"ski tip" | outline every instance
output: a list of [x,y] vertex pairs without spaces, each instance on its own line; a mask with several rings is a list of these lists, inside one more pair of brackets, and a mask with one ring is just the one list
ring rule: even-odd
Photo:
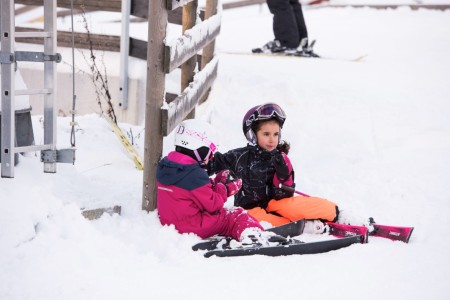
[[215,252],[211,251],[207,251],[209,252],[204,253],[204,257],[207,258],[208,258],[215,255]]
[[395,241],[399,241],[403,242],[408,243],[412,234],[414,227],[397,226],[383,225],[375,223],[373,225],[375,229],[370,235],[372,235],[378,237],[386,238]]
[[414,227],[411,227],[409,234],[407,236],[404,241],[405,243],[409,243],[409,241],[414,229]]

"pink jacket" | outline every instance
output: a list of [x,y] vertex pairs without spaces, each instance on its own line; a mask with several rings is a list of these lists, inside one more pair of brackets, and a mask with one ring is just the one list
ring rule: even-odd
[[206,171],[195,160],[188,156],[177,152],[171,152],[168,156],[162,159],[158,165],[157,171],[158,191],[158,199],[157,203],[160,220],[163,225],[169,225],[173,224],[180,233],[187,233],[192,232],[204,238],[219,234],[230,236],[238,240],[241,233],[247,227],[260,227],[259,223],[244,212],[245,217],[240,216],[237,212],[241,212],[243,209],[234,209],[231,213],[223,207],[227,197],[227,192],[224,185],[220,185],[212,186]]

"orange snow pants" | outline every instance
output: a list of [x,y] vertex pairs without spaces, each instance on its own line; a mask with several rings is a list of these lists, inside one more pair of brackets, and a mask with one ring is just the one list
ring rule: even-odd
[[329,200],[317,197],[296,196],[277,200],[270,200],[266,209],[259,207],[247,210],[249,214],[255,218],[260,222],[264,221],[272,224],[272,226],[277,226],[281,225],[304,218],[305,219],[322,219],[328,221],[334,221],[337,215],[337,205]]

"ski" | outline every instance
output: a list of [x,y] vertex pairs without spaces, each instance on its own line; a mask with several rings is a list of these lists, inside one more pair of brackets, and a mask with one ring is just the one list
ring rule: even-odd
[[302,51],[294,50],[296,51],[276,52],[270,52],[266,51],[261,48],[254,48],[256,49],[252,49],[252,54],[262,55],[266,54],[267,55],[286,56],[302,57],[307,58],[321,58],[320,56],[314,53],[310,53]]
[[[273,232],[278,235],[285,237],[292,237],[297,236],[302,234],[305,225],[305,221],[306,220],[302,219],[297,221],[291,222],[283,225],[270,228],[265,230],[268,231]],[[226,238],[222,236],[215,236],[208,239],[198,243],[192,246],[193,251],[204,250],[213,250],[217,248],[220,248],[228,244],[231,240],[231,238]]]
[[245,256],[254,255],[277,256],[313,254],[323,253],[344,248],[356,243],[361,243],[363,237],[359,235],[322,241],[312,242],[303,242],[291,239],[288,244],[280,244],[273,246],[262,246],[260,245],[244,246],[232,249],[217,249],[206,252],[204,256],[208,258],[212,256],[225,257]]
[[414,228],[414,227],[393,226],[389,225],[383,225],[375,223],[371,224],[374,228],[373,232],[369,232],[368,228],[364,226],[350,225],[327,222],[327,224],[330,228],[330,234],[337,237],[345,237],[355,235],[360,235],[364,236],[364,242],[367,243],[368,241],[368,237],[371,236],[385,238],[395,241],[400,241],[408,243]]
[[361,226],[351,225],[341,224],[330,222],[325,223],[329,226],[330,230],[330,234],[336,237],[346,237],[360,235],[362,236],[362,240],[363,244],[368,242],[368,238],[369,232],[367,227]]
[[[234,239],[217,236],[196,244],[191,248],[195,251],[200,250],[208,250],[203,256],[208,257],[214,256],[223,257],[256,255],[277,256],[309,254],[314,254],[327,252],[347,247],[355,243],[368,243],[369,236],[387,238],[396,241],[400,241],[408,243],[414,227],[409,227],[382,225],[374,223],[374,231],[370,232],[367,227],[354,225],[340,224],[331,222],[327,222],[329,229],[329,234],[337,238],[336,239],[313,242],[305,242],[295,239],[289,239],[284,243],[276,243],[272,246],[263,246],[258,244],[250,245],[243,245],[233,246]],[[265,231],[271,231],[283,237],[294,237],[302,234],[305,224],[305,220],[303,219],[298,221],[289,223],[284,225],[268,229]]]
[[413,231],[414,227],[393,226],[387,225],[382,225],[375,223],[373,224],[374,228],[374,231],[370,233],[370,237],[371,236],[386,238],[390,239],[394,241],[401,241],[407,243],[408,243]]
[[266,231],[274,232],[276,234],[287,238],[290,237],[294,237],[302,234],[305,224],[305,219],[303,219],[296,221],[292,222],[282,225],[266,229]]
[[333,60],[351,62],[360,62],[364,60],[367,56],[368,55],[361,55],[350,58],[327,57],[319,56],[320,57],[305,55],[303,54],[299,51],[292,53],[285,53],[281,52],[277,53],[270,53],[265,52],[261,53],[243,52],[235,51],[220,51],[220,53],[232,55],[242,55],[257,56],[268,57],[301,58],[309,58],[318,59]]

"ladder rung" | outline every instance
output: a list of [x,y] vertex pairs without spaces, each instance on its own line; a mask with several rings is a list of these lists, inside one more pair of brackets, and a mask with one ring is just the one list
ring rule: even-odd
[[15,37],[18,38],[47,38],[51,37],[51,34],[48,32],[15,32]]
[[16,90],[15,93],[16,96],[23,95],[37,95],[46,94],[50,94],[52,93],[52,89],[30,89],[26,90]]
[[48,144],[46,145],[35,145],[29,146],[15,147],[14,150],[15,153],[27,152],[31,152],[44,150],[48,150],[52,149],[52,145]]

